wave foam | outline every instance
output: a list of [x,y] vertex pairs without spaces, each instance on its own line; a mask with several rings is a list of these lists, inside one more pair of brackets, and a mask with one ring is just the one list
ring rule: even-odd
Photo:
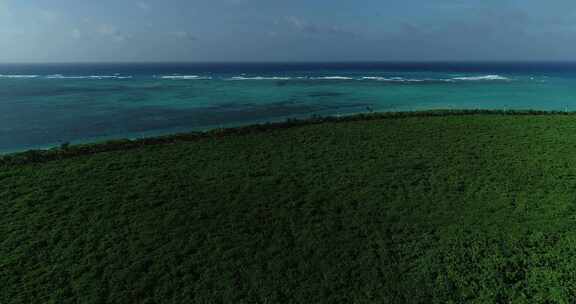
[[417,79],[398,77],[388,77],[390,78],[384,77],[363,77],[359,79],[362,80],[380,81],[389,82],[451,82],[454,80],[448,79],[434,79],[430,78],[422,79]]
[[322,77],[315,77],[309,79],[318,80],[353,80],[354,78],[342,76],[326,76]]
[[453,80],[462,81],[505,81],[510,80],[509,78],[498,75],[486,75],[484,76],[480,76],[462,77],[458,77],[452,78]]
[[0,74],[0,78],[17,79],[25,79],[36,78],[40,76],[38,75],[6,75]]
[[233,77],[229,79],[232,80],[289,80],[294,79],[291,77],[263,77],[259,76],[255,77],[247,77],[239,76],[237,77]]
[[65,76],[60,74],[57,74],[53,75],[49,75],[45,77],[48,79],[98,79],[131,79],[132,77],[133,76],[128,76],[108,75],[101,75],[81,76]]
[[[461,76],[450,78],[416,78],[394,77],[370,76],[359,77],[339,76],[301,76],[297,77],[277,76],[239,76],[227,78],[193,75],[155,75],[154,78],[168,80],[230,80],[265,81],[312,80],[320,80],[359,81],[376,81],[402,83],[418,83],[425,82],[429,83],[475,81],[512,81],[512,79],[499,75],[467,76]],[[49,79],[90,79],[94,80],[111,79],[130,79],[134,76],[124,76],[119,74],[107,75],[91,75],[87,76],[54,74],[55,75],[20,75],[0,74],[0,79],[4,78],[9,79],[32,79],[36,78]]]
[[367,80],[384,81],[388,81],[389,79],[390,78],[380,77],[363,77],[359,79],[363,80]]
[[195,75],[164,75],[166,76],[162,76],[156,77],[161,79],[178,80],[204,80],[213,79],[210,77],[206,77]]

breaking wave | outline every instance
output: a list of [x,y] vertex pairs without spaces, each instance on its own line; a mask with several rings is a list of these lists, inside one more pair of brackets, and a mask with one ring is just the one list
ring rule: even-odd
[[156,78],[174,80],[208,80],[212,79],[211,77],[207,77],[195,75],[166,75],[164,76],[156,76]]
[[464,77],[458,77],[452,78],[453,80],[460,81],[496,81],[500,80],[502,81],[506,81],[510,80],[509,78],[498,75],[488,75],[484,76],[480,76]]
[[353,80],[355,79],[351,77],[339,76],[325,76],[321,77],[313,77],[309,79],[316,80]]
[[37,75],[6,75],[0,74],[0,78],[17,79],[24,79],[37,78],[41,76]]
[[253,77],[246,77],[241,76],[237,77],[233,77],[228,80],[290,80],[295,78],[289,77],[263,77],[259,76]]
[[421,79],[406,78],[400,77],[363,77],[359,79],[361,80],[372,81],[395,82],[451,82],[454,80],[450,79],[433,79],[429,78]]
[[445,78],[415,78],[393,77],[379,77],[375,76],[361,77],[360,80],[371,81],[397,82],[446,82],[469,81],[510,81],[511,79],[503,76],[497,75],[486,75],[484,76],[477,76]]
[[[196,75],[155,75],[150,77],[166,80],[230,80],[239,81],[243,80],[252,81],[287,81],[294,80],[317,81],[327,80],[350,81],[374,81],[404,83],[416,83],[423,82],[432,83],[436,82],[440,83],[451,82],[493,81],[512,81],[513,79],[504,76],[498,75],[466,76],[462,76],[447,78],[413,78],[394,76],[396,77],[370,76],[319,76],[295,76],[291,77],[285,76],[244,76],[226,77],[224,76],[216,77]],[[54,74],[55,75],[18,75],[0,74],[0,79],[33,79],[37,78],[44,79],[90,79],[94,80],[109,79],[131,79],[134,77],[117,74],[111,75],[90,75],[86,76]]]
[[227,78],[223,78],[226,80],[339,80],[343,81],[350,80],[373,81],[394,82],[445,82],[468,81],[508,81],[512,79],[498,75],[486,75],[484,76],[456,77],[452,78],[415,78],[393,77],[368,76],[360,77],[334,76],[301,77],[270,77],[258,76],[250,77],[242,76]]
[[97,79],[95,80],[104,79],[130,79],[133,77],[131,76],[108,75],[100,75],[80,76],[67,76],[59,74],[54,74],[56,75],[49,75],[44,77],[47,79]]

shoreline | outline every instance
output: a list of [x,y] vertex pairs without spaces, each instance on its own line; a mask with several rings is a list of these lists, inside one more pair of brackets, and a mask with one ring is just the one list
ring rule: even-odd
[[233,136],[254,134],[284,129],[327,123],[338,123],[379,120],[422,117],[462,116],[475,115],[536,116],[555,115],[567,116],[576,115],[576,111],[517,110],[456,109],[439,109],[437,110],[402,111],[375,112],[371,113],[356,113],[326,116],[312,115],[308,118],[289,118],[284,121],[242,125],[234,127],[216,128],[203,131],[195,131],[156,136],[136,138],[121,138],[103,141],[97,141],[89,143],[75,144],[65,143],[59,146],[46,149],[33,149],[12,153],[0,154],[0,166],[21,165],[44,162],[100,153],[129,150],[150,146],[182,143],[210,139],[223,138]]

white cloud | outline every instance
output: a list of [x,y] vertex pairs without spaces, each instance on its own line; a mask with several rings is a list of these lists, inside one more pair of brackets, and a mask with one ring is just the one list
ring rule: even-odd
[[113,36],[113,39],[119,42],[123,42],[129,40],[130,38],[130,36],[126,35],[115,35],[117,36]]
[[292,27],[298,31],[308,34],[317,35],[322,35],[345,36],[357,36],[357,33],[349,30],[339,25],[331,25],[315,24],[301,18],[293,16],[285,17],[287,24]]
[[145,2],[140,1],[136,3],[136,6],[140,9],[145,11],[149,11],[151,9],[151,5]]
[[308,26],[309,26],[309,23],[306,21],[300,18],[293,16],[288,16],[290,17],[286,17],[286,21],[291,25],[298,29],[302,30]]
[[62,19],[63,16],[62,13],[61,13],[57,11],[45,9],[41,9],[39,12],[41,18],[50,23],[53,23],[58,21]]
[[76,28],[72,30],[71,34],[72,38],[77,39],[77,40],[82,38],[82,32],[78,29]]
[[193,40],[197,40],[197,37],[195,36],[191,33],[187,31],[179,31],[175,32],[169,33],[173,36],[179,39],[192,41]]
[[98,26],[96,30],[97,32],[98,33],[102,35],[113,35],[117,33],[118,32],[117,28],[111,25],[107,24],[103,24],[99,26]]
[[7,1],[3,0],[0,0],[0,17],[5,17],[3,18],[10,17],[11,15],[11,11],[10,13],[9,7]]
[[97,33],[103,36],[111,38],[116,41],[122,42],[130,39],[131,37],[130,35],[123,33],[117,28],[115,26],[108,24],[102,24],[96,28],[96,33]]

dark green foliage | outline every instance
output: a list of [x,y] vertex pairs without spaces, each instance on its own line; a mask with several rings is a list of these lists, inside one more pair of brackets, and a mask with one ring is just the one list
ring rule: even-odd
[[445,112],[377,114],[337,118],[322,118],[149,139],[116,141],[97,145],[74,146],[48,151],[33,151],[4,157],[0,177],[0,303],[569,303],[576,295],[576,116],[533,112],[528,113],[472,111],[449,115]]
[[308,119],[288,119],[284,122],[260,124],[224,129],[220,128],[202,132],[194,132],[132,140],[128,139],[114,140],[102,143],[71,146],[67,143],[62,144],[59,149],[43,150],[35,150],[8,155],[0,156],[0,166],[28,164],[48,161],[98,153],[125,150],[151,145],[170,144],[194,141],[209,138],[217,138],[231,136],[244,135],[276,130],[324,123],[364,121],[370,120],[397,119],[412,117],[461,116],[470,115],[564,115],[576,115],[576,112],[566,112],[531,110],[431,110],[427,111],[407,112],[389,112],[361,114],[346,116],[330,116],[324,117],[317,115],[313,115]]

